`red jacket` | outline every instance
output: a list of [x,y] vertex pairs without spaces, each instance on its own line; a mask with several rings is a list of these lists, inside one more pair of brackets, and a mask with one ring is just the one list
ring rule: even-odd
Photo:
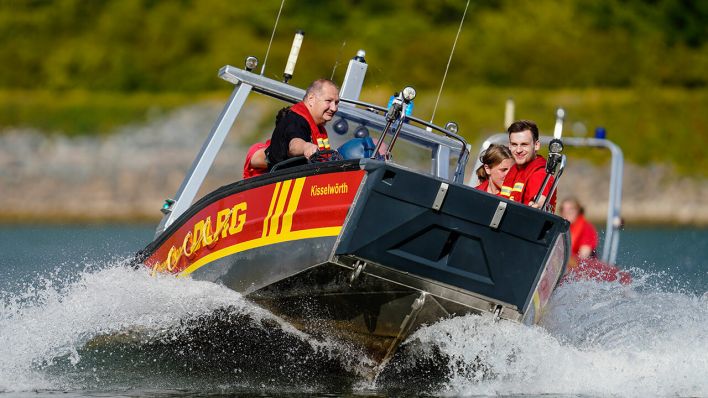
[[[542,185],[546,174],[545,170],[546,160],[540,155],[521,169],[516,164],[511,168],[504,181],[500,195],[509,199],[520,202],[527,205],[532,201]],[[543,194],[547,196],[554,179],[550,178],[545,188]],[[551,199],[550,197],[551,210],[555,210],[556,198],[555,191]]]
[[476,186],[475,189],[481,190],[485,192],[486,192],[489,184],[489,179],[487,179]]
[[250,147],[245,159],[243,171],[243,179],[254,177],[265,173],[268,169],[252,168],[251,165],[251,159],[257,150],[267,148],[270,144],[270,140],[268,140],[264,143],[259,142],[254,144]]
[[571,247],[571,254],[577,257],[581,246],[586,245],[590,246],[594,254],[598,244],[598,236],[594,226],[585,219],[583,215],[578,215],[574,222],[570,225]]

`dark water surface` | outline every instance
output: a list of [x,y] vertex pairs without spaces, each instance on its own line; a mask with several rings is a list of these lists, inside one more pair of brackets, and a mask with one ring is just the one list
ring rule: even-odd
[[438,396],[708,396],[708,229],[684,228],[631,228],[622,233],[618,262],[633,273],[634,283],[630,287],[607,283],[581,282],[561,286],[556,293],[540,327],[526,327],[508,322],[492,322],[472,315],[443,321],[419,330],[406,346],[406,352],[377,383],[364,378],[359,364],[367,359],[331,341],[316,340],[301,333],[224,287],[187,278],[157,277],[125,267],[126,258],[152,240],[153,226],[0,226],[0,396],[136,396],[165,397],[258,396],[372,396],[420,394]]

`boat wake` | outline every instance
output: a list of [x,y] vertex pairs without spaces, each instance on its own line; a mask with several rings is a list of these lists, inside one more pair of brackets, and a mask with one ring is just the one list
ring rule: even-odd
[[316,340],[298,331],[264,310],[243,299],[238,293],[216,284],[169,276],[151,276],[145,269],[133,270],[123,264],[113,264],[84,272],[68,281],[55,276],[25,284],[20,293],[2,292],[0,312],[0,392],[45,390],[54,391],[148,389],[152,390],[197,389],[201,391],[227,389],[300,389],[304,391],[328,388],[327,384],[340,380],[353,380],[365,358],[333,342]]
[[402,374],[419,373],[420,358],[436,358],[442,379],[428,386],[434,394],[483,396],[490,395],[539,394],[619,396],[708,396],[708,296],[676,291],[668,292],[651,283],[652,275],[639,276],[630,287],[618,283],[576,282],[562,285],[556,291],[541,326],[529,327],[509,322],[496,322],[475,316],[469,316],[445,320],[420,330],[407,342],[418,355],[409,354],[393,373]]
[[0,323],[0,391],[173,390],[201,391],[330,392],[362,391],[375,392],[398,390],[436,395],[467,395],[530,394],[654,396],[708,396],[708,298],[704,296],[658,287],[647,278],[637,277],[631,287],[613,283],[573,282],[557,288],[541,326],[531,327],[473,316],[444,320],[417,331],[374,383],[362,381],[367,359],[356,350],[302,334],[273,315],[243,299],[239,294],[215,284],[168,276],[151,276],[145,270],[131,270],[122,263],[92,267],[72,277],[47,276],[10,292],[1,292]]

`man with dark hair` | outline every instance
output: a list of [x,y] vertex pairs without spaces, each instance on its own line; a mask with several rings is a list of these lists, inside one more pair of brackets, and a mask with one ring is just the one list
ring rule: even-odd
[[[546,160],[536,152],[540,149],[539,133],[538,128],[534,122],[527,120],[520,120],[511,124],[507,130],[509,134],[509,147],[514,158],[515,164],[505,178],[500,195],[539,209],[545,201],[553,181],[551,178],[537,204],[533,200],[541,187],[546,174],[545,170]],[[556,195],[555,192],[550,200],[550,208],[555,209]]]
[[317,79],[307,88],[302,101],[288,108],[281,110],[276,118],[276,125],[269,143],[257,143],[249,150],[244,167],[244,178],[262,174],[271,169],[273,165],[292,157],[303,156],[308,158],[320,150],[329,150],[330,146],[324,125],[331,120],[338,109],[339,99],[339,88],[329,79]]

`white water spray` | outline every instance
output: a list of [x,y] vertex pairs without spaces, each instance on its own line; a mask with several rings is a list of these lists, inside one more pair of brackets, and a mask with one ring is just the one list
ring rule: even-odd
[[440,322],[421,330],[413,336],[425,347],[435,347],[449,359],[449,379],[437,393],[444,395],[548,394],[606,396],[611,395],[640,397],[651,396],[708,396],[708,298],[695,295],[655,291],[637,292],[637,286],[629,287],[608,283],[580,282],[561,286],[555,293],[543,324],[537,327],[528,327],[509,322],[495,322],[475,316],[462,317]]
[[141,338],[159,338],[187,326],[188,321],[212,314],[217,310],[228,308],[230,312],[253,319],[254,327],[259,327],[263,319],[274,324],[286,334],[310,346],[313,353],[336,356],[340,347],[330,341],[317,341],[290,326],[268,312],[248,302],[239,294],[221,285],[165,275],[151,276],[145,269],[133,270],[122,264],[115,264],[86,272],[63,281],[44,278],[21,293],[3,293],[0,302],[0,391],[69,390],[86,388],[70,376],[71,369],[48,375],[45,370],[54,366],[74,367],[82,361],[81,353],[88,343],[104,336],[127,335],[136,331]]

